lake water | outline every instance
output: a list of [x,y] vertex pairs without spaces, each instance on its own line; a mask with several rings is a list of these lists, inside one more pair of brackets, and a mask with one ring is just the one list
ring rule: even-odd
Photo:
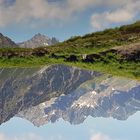
[[139,140],[140,136],[140,128],[139,124],[140,120],[140,82],[133,80],[120,77],[116,77],[109,75],[97,72],[78,69],[78,68],[61,65],[54,65],[54,66],[38,68],[18,68],[0,69],[0,140],[72,140]]
[[[138,112],[127,120],[125,121],[120,121],[110,118],[104,119],[106,118],[96,118],[88,117],[84,123],[77,125],[72,125],[65,121],[61,119],[57,122],[54,124],[49,123],[49,124],[39,127],[40,128],[35,127],[29,122],[23,119],[15,118],[12,119],[8,122],[4,124],[0,127],[0,139],[2,135],[5,135],[6,139],[11,140],[15,140],[19,139],[24,140],[28,139],[28,140],[56,140],[107,140],[138,140],[140,136],[139,130],[140,130],[139,122],[140,118],[140,113]],[[34,139],[34,135],[36,138]],[[110,137],[108,138],[105,137]]]

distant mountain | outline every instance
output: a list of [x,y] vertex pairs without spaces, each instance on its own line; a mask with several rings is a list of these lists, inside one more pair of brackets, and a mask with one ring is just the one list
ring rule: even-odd
[[23,48],[35,48],[43,46],[48,46],[53,45],[59,42],[56,38],[52,37],[54,38],[50,38],[46,36],[39,33],[37,34],[31,38],[31,39],[24,42],[18,43],[19,46]]
[[14,42],[9,38],[0,33],[0,48],[7,47],[17,47],[17,44]]

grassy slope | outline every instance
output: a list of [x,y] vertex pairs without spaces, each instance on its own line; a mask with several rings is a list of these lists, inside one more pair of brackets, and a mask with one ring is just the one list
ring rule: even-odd
[[[80,55],[83,54],[90,54],[94,53],[98,54],[99,53],[110,49],[116,46],[127,45],[137,42],[140,42],[140,22],[136,22],[135,24],[119,27],[121,28],[109,29],[105,30],[105,31],[88,34],[82,37],[80,36],[73,37],[70,39],[54,46],[51,46],[44,49],[48,52],[46,56],[38,57],[33,56],[17,57],[11,57],[13,58],[1,57],[0,60],[0,67],[29,67],[46,65],[57,64],[63,64],[75,66],[87,69],[100,71],[120,76],[123,76],[140,80],[140,61],[135,62],[135,61],[128,62],[126,61],[120,64],[120,63],[117,58],[114,54],[110,54],[114,56],[113,57],[107,56],[103,56],[102,60],[98,60],[93,63],[85,63],[81,61],[81,59]],[[59,56],[63,56],[67,57],[71,54],[78,56],[79,60],[78,62],[65,62],[63,58],[58,59],[50,58],[48,57],[53,53],[54,53]],[[2,48],[4,49],[0,49],[0,52],[14,52],[18,53],[32,51],[36,51],[36,50],[36,49],[32,50],[33,49],[23,49],[17,48],[13,49],[9,48]],[[37,51],[38,51],[40,50],[38,48]]]

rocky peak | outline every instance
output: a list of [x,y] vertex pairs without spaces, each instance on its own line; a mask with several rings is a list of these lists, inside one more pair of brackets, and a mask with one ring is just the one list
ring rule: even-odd
[[46,36],[42,34],[38,33],[39,34],[35,34],[32,39],[48,39],[49,41],[49,37]]
[[35,34],[30,40],[20,43],[19,44],[20,47],[25,48],[34,48],[42,46],[48,46],[53,45],[59,42],[56,38],[53,37],[52,39],[42,34],[38,33],[39,34]]
[[5,47],[17,47],[16,43],[11,40],[11,39],[5,36],[1,33],[0,34],[0,48]]

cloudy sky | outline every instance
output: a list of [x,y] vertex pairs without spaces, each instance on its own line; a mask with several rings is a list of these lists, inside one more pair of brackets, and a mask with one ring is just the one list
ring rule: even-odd
[[0,32],[12,38],[14,41],[19,42],[28,39],[34,35],[34,34],[39,33],[45,34],[51,37],[54,36],[60,40],[64,40],[74,35],[82,35],[87,33],[92,32],[106,28],[127,24],[134,22],[140,19],[140,9],[139,11],[140,4],[140,0],[0,0]]

